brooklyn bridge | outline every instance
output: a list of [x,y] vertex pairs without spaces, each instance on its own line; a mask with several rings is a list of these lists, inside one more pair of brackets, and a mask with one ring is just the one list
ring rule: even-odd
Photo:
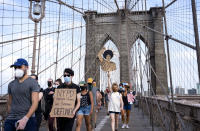
[[[49,78],[55,81],[58,79],[64,80],[64,76],[63,71],[67,68],[71,68],[74,72],[73,83],[78,85],[80,81],[87,81],[88,78],[95,80],[100,92],[105,92],[109,84],[118,83],[129,83],[130,90],[135,92],[135,101],[131,105],[132,109],[130,114],[129,129],[126,130],[133,131],[200,131],[200,44],[199,40],[200,16],[200,0],[0,0],[0,88],[0,131],[4,131],[4,124],[8,115],[7,108],[9,96],[8,87],[9,83],[16,78],[15,69],[9,68],[19,58],[26,59],[29,65],[27,75],[34,74],[38,76],[38,82],[41,88],[46,89]],[[110,120],[108,115],[106,105],[99,108],[95,131],[111,131]],[[102,63],[99,53],[103,49],[112,52],[110,61],[117,66],[111,71],[105,72],[105,68],[111,68],[107,65]],[[40,131],[48,131],[47,121],[42,118],[42,122],[40,127]],[[118,130],[122,131],[122,118],[119,114],[119,126]],[[85,123],[83,123],[80,131],[86,131]],[[108,62],[107,58],[103,54],[101,59]],[[73,130],[77,129],[76,128],[77,119],[75,119]]]

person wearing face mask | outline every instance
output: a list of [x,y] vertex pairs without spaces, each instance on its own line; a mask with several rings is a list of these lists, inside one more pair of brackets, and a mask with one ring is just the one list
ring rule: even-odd
[[79,84],[79,85],[81,89],[81,96],[80,107],[77,113],[77,120],[76,131],[80,131],[83,118],[83,117],[85,118],[85,122],[87,130],[87,131],[91,131],[92,129],[91,125],[90,116],[92,114],[93,110],[93,97],[92,92],[87,90],[87,87],[86,82],[82,81]]
[[[93,112],[91,115],[91,117],[92,129],[96,128],[97,112],[98,114],[99,108],[100,110],[102,96],[98,88],[97,86],[96,88],[96,81],[91,78],[88,78],[88,83],[88,85],[92,87],[91,90],[91,91],[93,95],[93,101],[94,105]],[[89,85],[91,83],[93,84]]]
[[64,75],[63,73],[64,79],[64,83],[56,88],[59,89],[76,89],[77,96],[75,102],[75,106],[73,111],[74,117],[72,118],[61,117],[57,118],[57,131],[72,131],[72,128],[74,123],[76,111],[79,109],[80,105],[80,96],[81,98],[80,94],[81,90],[80,92],[80,87],[72,82],[72,79],[74,75],[74,71],[72,69],[68,68],[67,67],[64,71]]
[[130,87],[128,83],[123,83],[123,85],[125,88],[125,90],[122,94],[122,96],[124,104],[123,111],[121,112],[122,114],[121,113],[122,119],[122,124],[123,122],[122,128],[129,128],[128,123],[129,123],[131,108],[131,104],[129,100],[130,95],[132,95],[132,93],[130,93]]
[[5,121],[4,130],[7,131],[14,131],[18,130],[29,131],[36,131],[37,125],[35,115],[35,113],[34,113],[37,108],[38,104],[39,92],[38,84],[35,80],[28,76],[27,71],[28,73],[28,63],[25,59],[21,58],[19,58],[14,64],[9,67],[15,67],[15,80],[11,81],[8,86],[8,92],[9,96],[8,103],[8,116]]
[[[43,87],[42,89],[38,83],[38,87],[40,88],[39,97],[39,101],[37,111],[36,109],[35,114],[37,122],[37,131],[39,131],[40,125],[41,125],[42,117],[41,101],[41,100],[43,96]],[[38,82],[38,76],[34,74],[30,74],[32,75],[30,76]]]
[[55,86],[56,88],[61,85],[62,85],[62,80],[61,79],[57,79],[54,84],[55,84]]
[[[108,88],[108,86],[105,91],[105,102],[107,111],[108,111],[108,104],[109,102],[108,95],[110,92]],[[109,112],[107,112],[107,116],[108,114],[109,116]]]
[[45,108],[44,116],[45,120],[48,120],[48,123],[49,131],[54,131],[54,126],[53,122],[54,124],[54,119],[55,119],[54,117],[50,117],[50,113],[52,108],[53,102],[53,95],[55,91],[55,88],[53,86],[53,81],[50,77],[47,82],[48,88],[45,89],[44,92]]

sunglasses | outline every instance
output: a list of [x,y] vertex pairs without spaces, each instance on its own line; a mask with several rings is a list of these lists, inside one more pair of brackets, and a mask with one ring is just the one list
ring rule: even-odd
[[64,74],[64,78],[65,77],[67,76],[68,77],[72,76],[69,74],[68,75]]

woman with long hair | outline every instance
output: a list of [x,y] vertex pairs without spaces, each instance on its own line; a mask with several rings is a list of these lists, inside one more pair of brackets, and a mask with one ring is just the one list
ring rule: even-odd
[[128,124],[129,122],[131,109],[131,105],[134,101],[133,97],[134,99],[134,97],[132,93],[130,91],[130,87],[127,82],[126,84],[124,84],[125,89],[123,93],[122,91],[122,97],[124,105],[123,110],[121,113],[122,117],[122,121],[123,123],[122,128],[129,128]]
[[118,129],[118,117],[120,112],[123,108],[123,102],[121,94],[118,91],[118,84],[114,83],[112,85],[112,90],[109,86],[111,92],[109,94],[109,99],[108,110],[110,115],[111,121],[111,123],[112,131],[117,131]]
[[92,114],[93,110],[93,97],[92,92],[87,90],[87,87],[86,82],[82,81],[79,85],[81,90],[81,98],[80,107],[77,113],[77,120],[76,131],[80,131],[82,123],[83,118],[85,119],[85,123],[86,125],[87,131],[91,131],[92,130],[90,120],[90,115]]

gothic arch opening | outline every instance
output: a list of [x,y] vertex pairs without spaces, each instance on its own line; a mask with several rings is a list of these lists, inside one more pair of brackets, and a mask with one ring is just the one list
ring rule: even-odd
[[[116,70],[111,72],[110,73],[111,78],[110,83],[112,83],[117,82],[119,85],[120,79],[120,64],[119,55],[119,51],[117,47],[113,41],[109,39],[110,40],[107,40],[103,47],[105,47],[107,49],[112,50],[114,54],[112,59],[110,60],[115,63],[116,63]],[[101,69],[101,65],[100,68],[100,90],[104,91],[106,88],[107,86],[108,88],[108,81],[107,72],[106,72]]]
[[149,91],[150,87],[148,82],[150,77],[149,64],[147,60],[149,59],[149,56],[148,49],[145,43],[144,44],[144,40],[140,39],[142,37],[138,37],[133,44],[130,50],[131,63],[131,75],[130,73],[131,80],[133,84],[133,90],[134,90],[138,93],[144,95],[149,95]]

